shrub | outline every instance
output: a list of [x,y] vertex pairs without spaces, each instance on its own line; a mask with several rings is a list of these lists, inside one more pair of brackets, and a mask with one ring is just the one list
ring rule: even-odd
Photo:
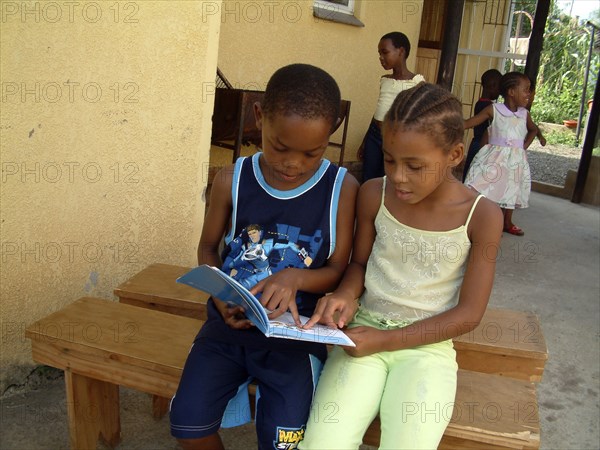
[[[563,14],[553,0],[544,35],[544,45],[540,60],[540,67],[534,104],[531,110],[532,116],[536,122],[546,122],[562,124],[563,119],[577,119],[579,112],[585,77],[587,56],[588,56],[591,34],[590,29],[575,19]],[[597,52],[592,54],[590,67],[587,93],[591,97],[596,81],[595,77],[600,67],[599,56]]]
[[562,144],[571,146],[575,146],[575,134],[571,131],[551,131],[545,135],[548,144]]

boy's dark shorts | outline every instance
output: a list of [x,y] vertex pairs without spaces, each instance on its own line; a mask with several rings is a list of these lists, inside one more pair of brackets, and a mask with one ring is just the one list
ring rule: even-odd
[[198,338],[190,350],[177,392],[172,401],[170,415],[172,435],[179,439],[193,439],[208,436],[217,432],[222,425],[234,426],[247,422],[250,414],[249,403],[237,400],[228,407],[228,403],[238,392],[246,398],[247,388],[239,388],[251,379],[258,385],[255,417],[259,449],[294,449],[303,437],[314,392],[322,364],[319,359],[307,353],[278,351],[236,345],[207,338]]

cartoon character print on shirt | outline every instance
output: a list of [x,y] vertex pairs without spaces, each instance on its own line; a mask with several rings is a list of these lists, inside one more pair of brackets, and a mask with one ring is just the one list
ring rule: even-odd
[[276,224],[275,230],[264,229],[260,224],[251,224],[242,229],[241,233],[227,245],[224,252],[227,256],[224,259],[222,270],[248,289],[250,289],[261,280],[285,268],[309,268],[322,243],[320,230],[312,236],[302,235],[300,228],[287,225]]

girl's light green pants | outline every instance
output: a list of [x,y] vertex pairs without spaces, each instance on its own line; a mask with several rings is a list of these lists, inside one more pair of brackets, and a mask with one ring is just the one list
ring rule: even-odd
[[[318,450],[335,449],[358,449],[366,430],[378,413],[381,423],[380,449],[436,449],[452,416],[456,391],[457,369],[456,356],[452,341],[448,340],[434,344],[390,352],[383,352],[359,358],[348,356],[341,347],[336,347],[330,353],[319,380],[304,439],[298,448]],[[351,326],[363,325],[382,328],[375,320],[365,314],[358,313]]]

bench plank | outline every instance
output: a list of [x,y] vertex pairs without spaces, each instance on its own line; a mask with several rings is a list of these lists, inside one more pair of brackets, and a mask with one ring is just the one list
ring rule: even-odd
[[[75,406],[69,409],[70,431],[72,448],[94,448],[99,437],[113,447],[120,439],[118,385],[169,398],[174,394],[192,341],[203,322],[197,320],[110,301],[88,297],[80,299],[61,310],[30,325],[26,331],[26,337],[31,338],[34,361],[66,370],[68,401]],[[530,382],[492,375],[459,370],[456,406],[440,448],[489,448],[537,448],[539,444],[539,423],[534,385]],[[365,436],[365,443],[377,445],[379,438],[379,426],[375,422]],[[100,408],[101,414],[80,414],[95,408]]]
[[534,313],[492,308],[488,307],[478,327],[471,332],[454,338],[454,346],[457,352],[457,362],[461,368],[487,373],[492,373],[537,382],[541,381],[546,361],[548,356],[547,347],[541,328],[539,320]]
[[[504,309],[488,308],[479,326],[471,332],[454,339],[454,345],[457,352],[457,361],[461,369],[496,374],[537,382],[541,381],[547,357],[547,348],[538,317],[530,312],[523,312]],[[156,263],[149,266],[116,288],[114,292],[121,302],[183,316],[200,318],[206,321],[206,302],[209,296],[193,288],[174,282],[179,277],[192,269],[188,267]]]
[[114,291],[120,302],[206,321],[206,305],[209,295],[205,293],[186,285],[176,283],[176,279],[188,272],[192,268],[181,266],[156,263],[147,267],[118,286]]
[[169,398],[176,392],[182,368],[194,338],[202,325],[202,321],[96,298],[85,297],[29,326],[24,335],[31,339],[34,360],[63,370],[68,369],[95,379],[109,382]]

